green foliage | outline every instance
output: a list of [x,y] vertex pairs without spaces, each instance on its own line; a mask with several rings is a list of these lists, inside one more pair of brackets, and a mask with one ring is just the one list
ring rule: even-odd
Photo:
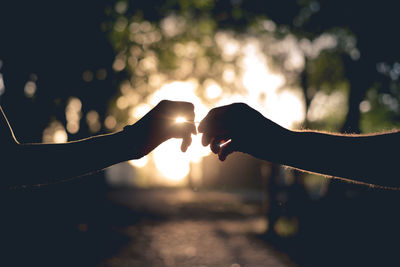
[[[120,64],[116,69],[122,82],[129,81],[132,89],[140,91],[142,100],[157,88],[149,86],[150,76],[159,73],[170,79],[182,80],[195,77],[200,83],[210,78],[216,81],[227,91],[233,92],[242,90],[238,83],[226,84],[221,77],[228,63],[234,68],[236,75],[241,75],[238,66],[239,55],[227,60],[223,57],[221,49],[216,42],[215,37],[218,32],[227,32],[238,41],[248,38],[255,38],[262,41],[262,51],[268,56],[270,68],[285,75],[287,84],[293,87],[303,87],[308,109],[319,91],[329,95],[341,90],[347,98],[350,90],[361,90],[352,86],[353,81],[348,80],[349,61],[344,62],[344,58],[350,58],[354,63],[360,59],[360,52],[357,45],[357,37],[350,23],[348,27],[332,21],[327,22],[327,17],[318,16],[326,4],[315,1],[300,1],[296,4],[287,2],[288,12],[283,12],[285,3],[273,5],[268,3],[261,7],[256,2],[199,0],[194,1],[184,0],[170,0],[160,4],[157,0],[144,4],[132,1],[116,1],[113,7],[107,10],[111,21],[104,23]],[[399,99],[399,91],[390,92],[379,90],[374,100],[368,99],[372,104],[369,111],[362,114],[362,128],[366,131],[398,125],[399,117],[397,112],[382,103],[383,94],[390,94],[391,98]],[[308,122],[308,126],[329,130],[339,130],[346,119],[348,99],[344,99],[329,115],[320,116],[320,120]],[[286,65],[295,50],[305,63],[294,68]],[[149,56],[155,60],[155,67],[145,70],[141,69]],[[392,68],[386,68],[387,77],[391,77],[398,68],[394,64]],[[303,75],[307,80],[306,84],[302,82]],[[392,82],[398,84],[398,76]],[[190,54],[185,50],[195,50]],[[186,73],[184,68],[192,70]],[[208,72],[201,68],[209,68]],[[132,49],[136,51],[133,56]]]
[[400,118],[399,99],[400,95],[396,94],[383,93],[379,92],[380,86],[376,85],[376,86],[370,89],[365,100],[361,103],[360,108],[362,112],[360,123],[361,128],[362,132],[366,133],[381,132],[379,131],[398,129],[400,128]]
[[310,60],[308,66],[307,70],[308,76],[308,86],[320,89],[327,93],[340,89],[341,85],[346,79],[344,73],[344,69],[343,62],[341,56],[333,52],[330,51],[326,52],[322,52],[315,60]]

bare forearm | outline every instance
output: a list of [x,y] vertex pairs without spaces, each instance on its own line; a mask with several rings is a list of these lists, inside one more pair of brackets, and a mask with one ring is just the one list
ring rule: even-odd
[[308,131],[293,131],[288,134],[287,142],[284,145],[284,152],[280,159],[280,163],[303,170],[309,171],[331,176],[341,177],[355,181],[385,186],[400,187],[400,179],[397,168],[398,160],[394,153],[398,151],[400,144],[400,132],[396,132],[373,135],[339,135]]
[[[0,180],[1,188],[17,185],[30,184],[40,184],[81,175],[105,168],[116,163],[132,159],[137,159],[149,153],[160,144],[171,138],[183,138],[181,150],[186,151],[191,142],[191,134],[196,134],[196,129],[194,125],[194,105],[188,102],[184,102],[163,100],[135,124],[125,127],[123,131],[113,134],[97,136],[79,141],[60,144],[26,144],[22,145],[18,143],[7,120],[0,106],[0,146],[5,157],[0,160]],[[189,123],[176,124],[174,120],[177,116],[184,116]]]
[[[400,145],[400,131],[373,135],[348,135],[330,134],[313,131],[291,131],[266,118],[262,114],[243,103],[234,103],[234,104],[218,107],[211,110],[199,125],[199,132],[203,133],[202,142],[204,146],[210,145],[212,151],[223,161],[230,154],[236,151],[246,153],[261,159],[282,164],[303,170],[354,181],[390,187],[400,187],[400,179],[397,168],[398,160],[397,155]],[[220,144],[230,137],[231,142],[222,146]]]
[[[97,136],[73,142],[61,144],[18,144],[8,159],[7,170],[4,176],[7,180],[7,184],[11,186],[16,185],[28,185],[52,182],[85,174],[102,169],[117,163],[134,158],[135,151],[129,151],[126,142],[125,132],[119,132],[117,133]],[[132,139],[131,142],[136,142]]]

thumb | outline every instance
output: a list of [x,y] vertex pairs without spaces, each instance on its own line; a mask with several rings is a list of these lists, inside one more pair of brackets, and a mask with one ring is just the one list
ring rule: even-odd
[[188,134],[182,138],[181,150],[182,152],[186,152],[189,146],[191,145],[192,141],[191,135],[190,133]]

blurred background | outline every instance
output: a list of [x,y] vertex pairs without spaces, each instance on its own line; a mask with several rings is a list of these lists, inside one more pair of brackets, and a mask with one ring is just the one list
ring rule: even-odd
[[[245,102],[278,124],[291,129],[310,129],[349,133],[369,133],[400,128],[400,40],[398,36],[398,8],[394,1],[375,2],[298,0],[291,1],[220,0],[74,1],[5,1],[0,2],[0,102],[19,142],[64,142],[121,130],[125,125],[134,123],[163,99],[190,101],[195,105],[196,121],[200,121],[211,108],[235,102]],[[395,191],[374,189],[295,171],[241,154],[233,154],[223,164],[200,143],[201,136],[196,136],[187,153],[180,153],[180,140],[169,140],[143,159],[121,163],[95,174],[60,184],[14,190],[8,194],[4,214],[13,222],[3,229],[10,260],[3,266],[24,266],[29,263],[44,266],[335,266],[371,265],[391,266],[398,262],[396,242],[400,236],[398,209],[400,194]],[[386,152],[398,157],[398,143]]]

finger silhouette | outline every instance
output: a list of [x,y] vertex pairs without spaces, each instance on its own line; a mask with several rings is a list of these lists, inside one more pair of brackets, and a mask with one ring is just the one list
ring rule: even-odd
[[231,141],[231,142],[220,147],[219,151],[218,156],[221,161],[224,161],[227,157],[227,156],[236,151],[237,151],[236,145],[234,141]]
[[202,141],[202,145],[205,146],[209,145],[211,141],[212,137],[211,135],[205,132],[204,134],[203,132]]
[[211,140],[210,147],[212,152],[216,154],[218,154],[220,150],[221,146],[221,144],[225,143],[226,141],[230,139],[230,138],[224,135],[215,137]]
[[190,133],[183,137],[183,138],[181,146],[181,150],[182,152],[186,152],[188,148],[191,144],[192,142],[191,133]]
[[220,107],[212,109],[200,123],[198,129],[199,133],[200,132],[206,133],[205,132],[217,134],[225,131],[224,126],[223,128],[224,123],[224,119],[223,116],[225,108],[225,106],[221,107]]
[[210,148],[213,153],[218,154],[218,153],[220,149],[219,142],[220,144],[220,139],[218,138],[212,138],[210,145]]

